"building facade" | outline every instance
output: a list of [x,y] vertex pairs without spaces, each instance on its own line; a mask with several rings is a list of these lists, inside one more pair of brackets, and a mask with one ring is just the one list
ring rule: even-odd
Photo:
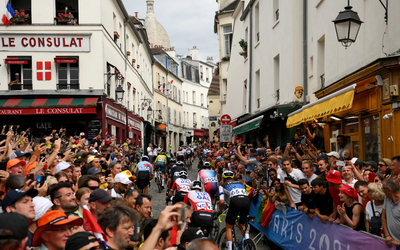
[[[0,95],[1,103],[0,112],[4,124],[20,124],[23,130],[35,123],[37,128],[32,128],[34,134],[40,137],[49,133],[51,129],[66,128],[70,135],[74,135],[84,131],[89,138],[102,131],[103,135],[107,132],[116,136],[118,145],[128,138],[132,138],[135,144],[142,146],[143,140],[150,140],[151,133],[146,133],[144,124],[152,121],[140,107],[143,98],[153,99],[152,74],[152,65],[154,60],[147,42],[146,32],[135,27],[121,1],[79,1],[75,0],[65,1],[52,0],[34,1],[12,0],[10,3],[14,9],[29,14],[22,18],[13,18],[10,26],[0,25],[1,40],[0,59]],[[2,0],[0,5],[5,6],[8,1]],[[116,89],[122,90],[119,97]]]

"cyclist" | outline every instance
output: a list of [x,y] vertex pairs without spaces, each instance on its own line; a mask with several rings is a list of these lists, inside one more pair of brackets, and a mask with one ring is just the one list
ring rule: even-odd
[[187,146],[186,153],[189,164],[193,163],[192,162],[192,151],[189,146],[188,148]]
[[228,250],[232,250],[232,229],[236,219],[240,213],[239,224],[243,231],[248,216],[250,203],[244,186],[238,181],[234,181],[234,173],[230,170],[223,172],[222,176],[224,183],[219,187],[220,193],[220,212],[222,213],[225,197],[227,198],[225,202],[229,205],[229,209],[226,216],[226,241]]
[[175,165],[172,166],[169,176],[167,185],[168,187],[168,189],[170,189],[172,185],[177,178],[179,178],[179,172],[183,170],[187,171],[186,170],[182,161],[178,161]]
[[213,204],[215,204],[215,197],[218,191],[218,180],[217,175],[215,171],[211,169],[211,164],[208,162],[204,162],[203,165],[203,169],[199,171],[198,175],[197,180],[204,184],[202,186],[202,190],[203,192],[207,192],[210,196],[212,200]]
[[176,155],[177,155],[177,159],[178,161],[182,161],[182,163],[185,159],[183,158],[185,158],[185,154],[183,150],[182,151],[182,147],[179,147],[178,151]]
[[150,180],[153,179],[153,169],[151,164],[150,164],[148,156],[143,156],[140,161],[137,165],[135,170],[136,178],[136,184],[138,188],[143,190],[143,193],[147,194],[148,192],[148,185],[150,184]]
[[184,198],[189,191],[190,191],[190,187],[191,181],[187,178],[188,174],[186,170],[183,170],[179,172],[179,178],[176,179],[173,183],[171,190],[169,191],[168,198],[171,198],[175,190],[176,190],[175,194],[172,200],[173,204],[175,204],[178,202],[184,201]]
[[162,189],[164,189],[164,183],[166,176],[166,170],[165,170],[167,162],[167,157],[166,157],[164,152],[162,151],[161,151],[155,160],[155,162],[153,164],[155,170],[161,169],[162,175],[157,178],[162,178]]
[[201,181],[196,180],[191,183],[191,191],[188,192],[184,198],[184,202],[192,207],[193,213],[192,212],[190,227],[203,227],[211,228],[213,223],[213,211],[212,207],[211,198],[208,193],[202,191],[203,187]]

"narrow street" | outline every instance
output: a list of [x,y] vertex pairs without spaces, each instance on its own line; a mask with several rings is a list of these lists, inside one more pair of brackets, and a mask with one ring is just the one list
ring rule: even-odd
[[[151,183],[151,187],[149,189],[149,193],[152,197],[152,206],[154,218],[158,218],[159,215],[161,211],[165,208],[166,204],[165,205],[166,190],[165,190],[160,193],[158,191],[157,186],[154,180],[154,178]],[[194,166],[196,166],[196,167],[192,167],[188,172],[188,176],[190,180],[194,180],[197,178],[197,165],[198,160],[196,159],[193,165]],[[261,240],[257,245],[257,249],[260,250],[270,250],[271,248],[265,245]],[[259,232],[259,231],[253,228],[252,229],[250,233],[250,238],[254,238]],[[220,230],[225,227],[225,222],[224,220],[220,226]]]

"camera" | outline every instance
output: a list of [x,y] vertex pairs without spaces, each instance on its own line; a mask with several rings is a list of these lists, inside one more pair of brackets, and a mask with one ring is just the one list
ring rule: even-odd
[[285,182],[287,180],[288,181],[295,185],[297,185],[297,181],[291,176],[288,174],[287,173],[287,177],[284,178]]

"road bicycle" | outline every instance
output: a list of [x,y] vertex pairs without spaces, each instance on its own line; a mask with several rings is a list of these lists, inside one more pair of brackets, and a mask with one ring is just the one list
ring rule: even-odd
[[158,189],[158,191],[160,194],[163,188],[162,183],[162,173],[160,169],[157,169],[155,175],[155,181],[157,185]]
[[[239,217],[239,215],[237,220],[236,220],[232,229],[232,249],[235,250],[257,250],[257,248],[255,242],[251,239],[246,239],[245,235],[249,233],[250,227],[250,221],[252,221],[256,218],[253,216],[248,215],[246,220],[245,229],[242,229],[238,222]],[[226,228],[223,228],[219,234],[218,237],[217,244],[219,248],[219,249],[223,250],[227,249],[226,238]],[[226,214],[222,214],[218,216],[219,223],[220,221],[221,223],[221,218],[222,216],[226,216]]]

